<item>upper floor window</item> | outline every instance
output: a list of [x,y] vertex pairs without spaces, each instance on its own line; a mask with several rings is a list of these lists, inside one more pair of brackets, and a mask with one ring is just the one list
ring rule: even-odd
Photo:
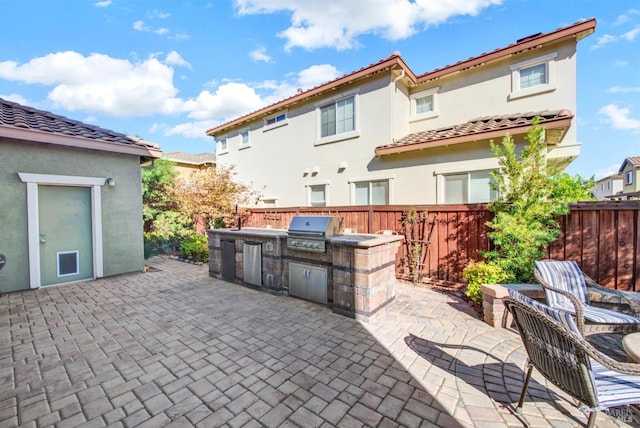
[[490,171],[475,171],[467,173],[450,175],[445,176],[445,194],[444,200],[446,204],[486,203],[495,200],[498,196],[497,191],[492,188],[493,179],[491,178]]
[[633,183],[633,171],[627,171],[626,174],[626,184],[628,185]]
[[609,180],[607,183],[607,188],[610,190],[612,187],[612,180]]
[[389,180],[378,180],[380,181],[359,182],[355,183],[355,199],[354,201],[355,205],[389,205]]
[[320,135],[321,138],[353,131],[355,131],[355,96],[351,96],[321,107],[320,106],[321,118],[320,126],[321,130]]
[[272,116],[268,117],[264,120],[264,124],[267,129],[274,128],[276,128],[287,123],[287,112],[281,112],[283,113],[278,113]]
[[219,139],[219,153],[223,153],[228,152],[228,144],[226,136]]
[[411,95],[411,115],[413,119],[421,119],[435,117],[439,115],[438,106],[438,95],[439,87],[428,89]]
[[308,194],[309,206],[326,206],[327,202],[326,194],[327,192],[327,186],[324,184],[320,184],[318,185],[312,185],[308,186],[309,190]]
[[249,135],[249,131],[248,130],[246,131],[241,132],[240,137],[241,141],[240,142],[241,147],[250,145]]
[[555,52],[549,54],[531,59],[515,64],[510,67],[512,76],[512,83],[510,99],[514,99],[536,94],[555,90],[557,86],[555,75],[555,60],[558,54]]

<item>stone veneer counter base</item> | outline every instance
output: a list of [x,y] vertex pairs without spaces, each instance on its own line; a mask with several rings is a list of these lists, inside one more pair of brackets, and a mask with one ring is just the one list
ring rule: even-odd
[[[240,230],[236,229],[207,229],[209,240],[209,276],[248,286],[279,295],[290,295],[290,280],[296,276],[290,274],[291,263],[294,269],[305,267],[326,271],[326,303],[336,313],[366,321],[382,312],[386,306],[395,299],[395,271],[396,255],[403,237],[399,235],[337,235],[326,238],[326,252],[301,251],[287,247],[287,231],[275,229],[245,228]],[[260,262],[261,270],[258,282],[249,278],[249,282],[245,281],[245,244],[260,246]]]

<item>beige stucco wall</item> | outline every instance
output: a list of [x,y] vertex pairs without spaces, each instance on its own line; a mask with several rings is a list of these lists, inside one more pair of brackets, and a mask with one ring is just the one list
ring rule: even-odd
[[[390,204],[432,204],[441,202],[442,184],[437,175],[496,168],[497,163],[490,153],[488,141],[462,144],[379,158],[374,155],[375,147],[389,143],[410,133],[460,124],[479,117],[538,111],[567,109],[576,114],[576,57],[575,42],[564,42],[448,76],[417,87],[407,87],[404,78],[394,83],[399,71],[381,73],[362,84],[344,87],[330,95],[336,98],[356,92],[357,137],[317,146],[318,117],[316,108],[332,100],[329,96],[289,108],[286,125],[265,130],[262,120],[228,134],[228,153],[217,152],[217,163],[223,165],[236,165],[239,179],[252,185],[266,199],[277,199],[277,207],[308,205],[307,185],[328,184],[327,205],[351,205],[353,182],[390,179]],[[512,64],[555,53],[555,90],[515,99],[511,99]],[[439,113],[437,117],[416,121],[412,119],[410,94],[438,86]],[[577,156],[579,152],[575,118],[559,147],[549,146],[549,157]],[[250,147],[240,148],[239,132],[249,129]],[[347,168],[339,171],[340,162],[346,162]],[[320,171],[305,175],[304,169]]]
[[110,177],[116,180],[116,187],[102,186],[102,215],[104,276],[143,270],[144,265],[142,227],[141,184],[139,158],[135,156],[75,149],[37,144],[18,143],[0,139],[0,222],[0,252],[7,257],[6,267],[0,271],[0,292],[29,289],[28,239],[27,234],[27,196],[26,185],[18,176],[18,172],[25,173],[64,175],[91,177]]

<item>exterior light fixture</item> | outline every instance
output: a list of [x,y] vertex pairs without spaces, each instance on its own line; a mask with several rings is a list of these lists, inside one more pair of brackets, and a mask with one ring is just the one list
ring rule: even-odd
[[116,182],[114,178],[107,178],[105,182],[105,184],[109,186],[110,187],[114,187],[116,184]]

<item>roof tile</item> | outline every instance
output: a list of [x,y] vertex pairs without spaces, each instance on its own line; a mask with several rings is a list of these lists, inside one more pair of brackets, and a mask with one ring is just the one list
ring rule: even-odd
[[150,142],[113,131],[87,124],[45,111],[26,106],[0,98],[0,127],[27,129],[59,135],[69,136],[107,142],[111,142],[146,148],[159,149],[158,145]]

